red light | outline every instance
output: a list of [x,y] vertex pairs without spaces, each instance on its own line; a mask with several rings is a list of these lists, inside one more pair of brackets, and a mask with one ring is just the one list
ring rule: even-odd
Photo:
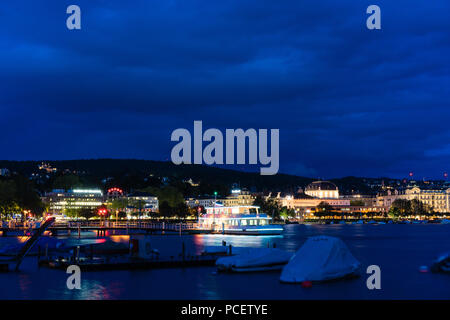
[[123,190],[119,188],[115,187],[113,188],[108,189],[108,193],[112,193],[116,192],[122,194],[123,194]]

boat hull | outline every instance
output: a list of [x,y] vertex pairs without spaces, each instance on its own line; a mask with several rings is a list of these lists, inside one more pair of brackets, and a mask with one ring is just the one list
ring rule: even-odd
[[269,228],[245,228],[225,229],[221,232],[224,234],[239,235],[280,235],[284,232],[282,227],[271,227]]

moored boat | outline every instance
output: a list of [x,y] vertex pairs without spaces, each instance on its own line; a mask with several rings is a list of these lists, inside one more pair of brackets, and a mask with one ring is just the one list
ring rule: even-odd
[[226,207],[219,205],[206,208],[206,214],[200,215],[198,222],[199,228],[225,234],[244,235],[280,235],[284,230],[282,226],[283,225],[271,224],[272,218],[264,213],[259,213],[259,206],[238,206]]
[[317,236],[308,238],[304,245],[298,250],[283,269],[280,279],[281,282],[292,283],[301,283],[305,281],[325,281],[334,280],[347,277],[355,276],[359,274],[361,265],[359,261],[355,259],[343,241],[338,238],[326,236]]
[[440,255],[433,263],[431,267],[431,271],[434,272],[439,272],[450,273],[450,252],[447,252],[447,253]]
[[274,248],[241,248],[240,252],[233,256],[229,256],[220,258],[216,261],[216,265],[219,271],[242,272],[249,272],[266,271],[281,270],[288,262],[292,255],[292,254],[282,250]]

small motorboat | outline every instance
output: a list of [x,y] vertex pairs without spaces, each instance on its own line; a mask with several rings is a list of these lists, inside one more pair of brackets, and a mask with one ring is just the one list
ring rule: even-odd
[[442,219],[441,222],[441,224],[450,224],[450,220],[448,219]]
[[448,252],[438,257],[434,262],[431,267],[431,271],[434,272],[439,272],[450,273],[450,252]]
[[364,221],[363,220],[359,220],[355,223],[358,224],[364,224]]
[[241,248],[236,255],[220,258],[216,261],[216,265],[219,271],[238,272],[249,272],[281,270],[288,262],[292,255],[292,254],[282,250],[274,248]]
[[359,275],[361,264],[357,259],[355,259],[343,241],[338,238],[326,236],[316,236],[308,238],[304,245],[298,250],[283,269],[280,279],[281,282],[290,283],[301,283],[307,281],[326,281],[339,279]]
[[201,254],[204,255],[228,255],[229,253],[229,247],[227,246],[221,245],[223,246],[206,246],[203,250]]

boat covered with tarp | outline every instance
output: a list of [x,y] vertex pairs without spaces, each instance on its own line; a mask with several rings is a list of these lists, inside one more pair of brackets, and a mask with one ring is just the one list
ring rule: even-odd
[[280,281],[288,283],[301,283],[305,281],[328,281],[358,275],[360,270],[361,265],[359,261],[353,256],[348,248],[342,240],[338,238],[327,236],[317,236],[313,237],[309,237],[302,247],[294,254],[287,265],[283,268]]
[[217,259],[216,264],[219,271],[242,272],[271,271],[274,270],[281,270],[288,262],[292,255],[293,254],[276,248],[240,248],[239,250],[235,250],[235,255],[224,257]]
[[450,273],[450,251],[439,256],[434,262],[431,267],[431,271],[434,272],[439,272]]

